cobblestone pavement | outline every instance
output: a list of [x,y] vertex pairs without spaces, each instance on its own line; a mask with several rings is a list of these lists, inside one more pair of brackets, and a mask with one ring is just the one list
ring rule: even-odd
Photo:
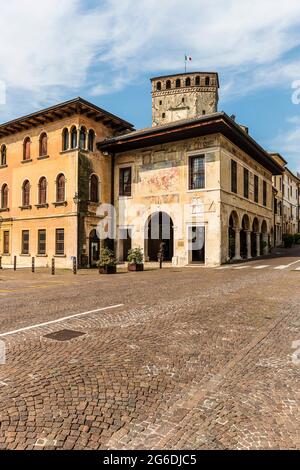
[[[0,366],[0,449],[190,449],[300,449],[300,365],[297,349],[300,338],[300,249],[280,259],[256,261],[250,266],[286,266],[286,269],[243,269],[167,268],[161,271],[153,269],[143,273],[125,273],[114,276],[101,276],[95,272],[80,272],[77,277],[65,272],[52,277],[45,271],[39,273],[0,271],[0,338],[6,345],[6,364]],[[62,330],[72,330],[85,334],[66,341],[58,341],[45,336]],[[98,310],[119,304],[123,305],[107,310]]]

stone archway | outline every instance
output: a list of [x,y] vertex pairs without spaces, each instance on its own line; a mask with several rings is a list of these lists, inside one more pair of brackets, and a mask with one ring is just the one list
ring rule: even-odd
[[251,258],[251,253],[249,249],[249,245],[251,242],[249,241],[250,229],[250,222],[249,217],[246,213],[243,217],[242,221],[242,225],[240,235],[240,242],[241,256],[244,260],[245,259]]
[[172,218],[165,212],[154,212],[148,219],[146,223],[145,238],[145,259],[152,261],[158,261],[158,254],[160,247],[161,243],[164,243],[164,250],[165,248],[164,257],[165,261],[172,261],[174,254],[174,226]]
[[261,226],[261,238],[260,242],[261,254],[266,255],[268,254],[269,250],[269,244],[268,227],[267,223],[264,219]]
[[252,226],[251,239],[251,255],[253,258],[259,256],[260,256],[260,241],[259,226],[259,222],[257,217],[256,216],[253,220]]
[[240,239],[239,230],[240,232],[239,223],[239,219],[238,215],[236,211],[232,211],[229,218],[228,237],[228,247],[229,259],[232,260],[236,260],[240,259]]

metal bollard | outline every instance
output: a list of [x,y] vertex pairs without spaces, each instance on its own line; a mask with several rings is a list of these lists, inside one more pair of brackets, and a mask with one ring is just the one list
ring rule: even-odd
[[35,259],[36,258],[32,257],[32,273],[35,273]]
[[76,257],[73,257],[73,274],[76,275],[77,273],[77,261]]
[[55,275],[55,260],[53,257],[52,262],[51,274],[54,275]]
[[17,269],[17,256],[14,256],[14,271],[18,270]]

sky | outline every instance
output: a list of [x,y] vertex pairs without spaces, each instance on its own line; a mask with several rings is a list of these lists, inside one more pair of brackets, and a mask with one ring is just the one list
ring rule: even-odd
[[219,110],[236,115],[238,122],[248,126],[251,134],[267,151],[280,152],[288,161],[293,172],[300,170],[300,0],[294,0],[191,0],[185,2],[178,0],[45,0],[39,4],[34,0],[0,0],[0,32],[0,123],[77,96],[81,96],[129,121],[139,128],[151,125],[151,93],[150,78],[159,75],[183,72],[185,52],[194,59],[188,66],[189,71],[217,71],[221,82]]

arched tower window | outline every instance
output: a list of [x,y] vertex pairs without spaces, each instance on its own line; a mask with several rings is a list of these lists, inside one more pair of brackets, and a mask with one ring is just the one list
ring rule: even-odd
[[65,151],[69,149],[69,131],[66,127],[63,131],[62,138],[62,147],[63,151]]
[[77,130],[75,126],[73,128],[72,126],[71,133],[71,149],[76,149],[77,147],[77,145],[78,135]]
[[191,81],[190,77],[187,77],[185,81],[185,86],[187,87],[191,86]]
[[56,181],[56,202],[60,203],[61,202],[65,202],[65,177],[63,174],[59,174]]
[[171,81],[169,80],[167,80],[166,85],[166,89],[171,89]]
[[179,79],[177,79],[176,82],[176,88],[180,88],[181,84],[181,80]]
[[96,203],[100,202],[99,201],[99,180],[97,176],[96,175],[92,175],[91,177],[90,184],[90,201]]
[[157,90],[160,91],[162,87],[161,82],[157,82],[156,87]]
[[5,145],[2,145],[1,150],[1,159],[0,164],[1,166],[5,166],[7,163],[6,154],[7,156],[7,149]]
[[25,180],[22,187],[22,204],[25,208],[26,207],[30,205],[30,182],[27,180]]
[[47,156],[48,154],[48,138],[46,133],[42,133],[40,137],[39,147],[40,145],[39,151],[39,155],[42,156]]
[[38,194],[38,200],[40,205],[43,205],[47,203],[47,181],[45,177],[41,177],[39,181]]
[[24,140],[23,149],[23,160],[30,160],[31,158],[31,141],[29,137],[28,137]]
[[210,86],[210,77],[205,77],[205,86]]
[[95,136],[95,132],[93,130],[89,130],[88,137],[88,150],[93,152],[94,150]]
[[87,132],[85,127],[82,127],[80,130],[80,149],[86,149],[86,140]]
[[200,86],[200,76],[196,76],[195,80],[195,84],[196,86]]
[[7,209],[8,207],[8,186],[9,185],[5,184],[2,186],[1,193],[1,209]]

